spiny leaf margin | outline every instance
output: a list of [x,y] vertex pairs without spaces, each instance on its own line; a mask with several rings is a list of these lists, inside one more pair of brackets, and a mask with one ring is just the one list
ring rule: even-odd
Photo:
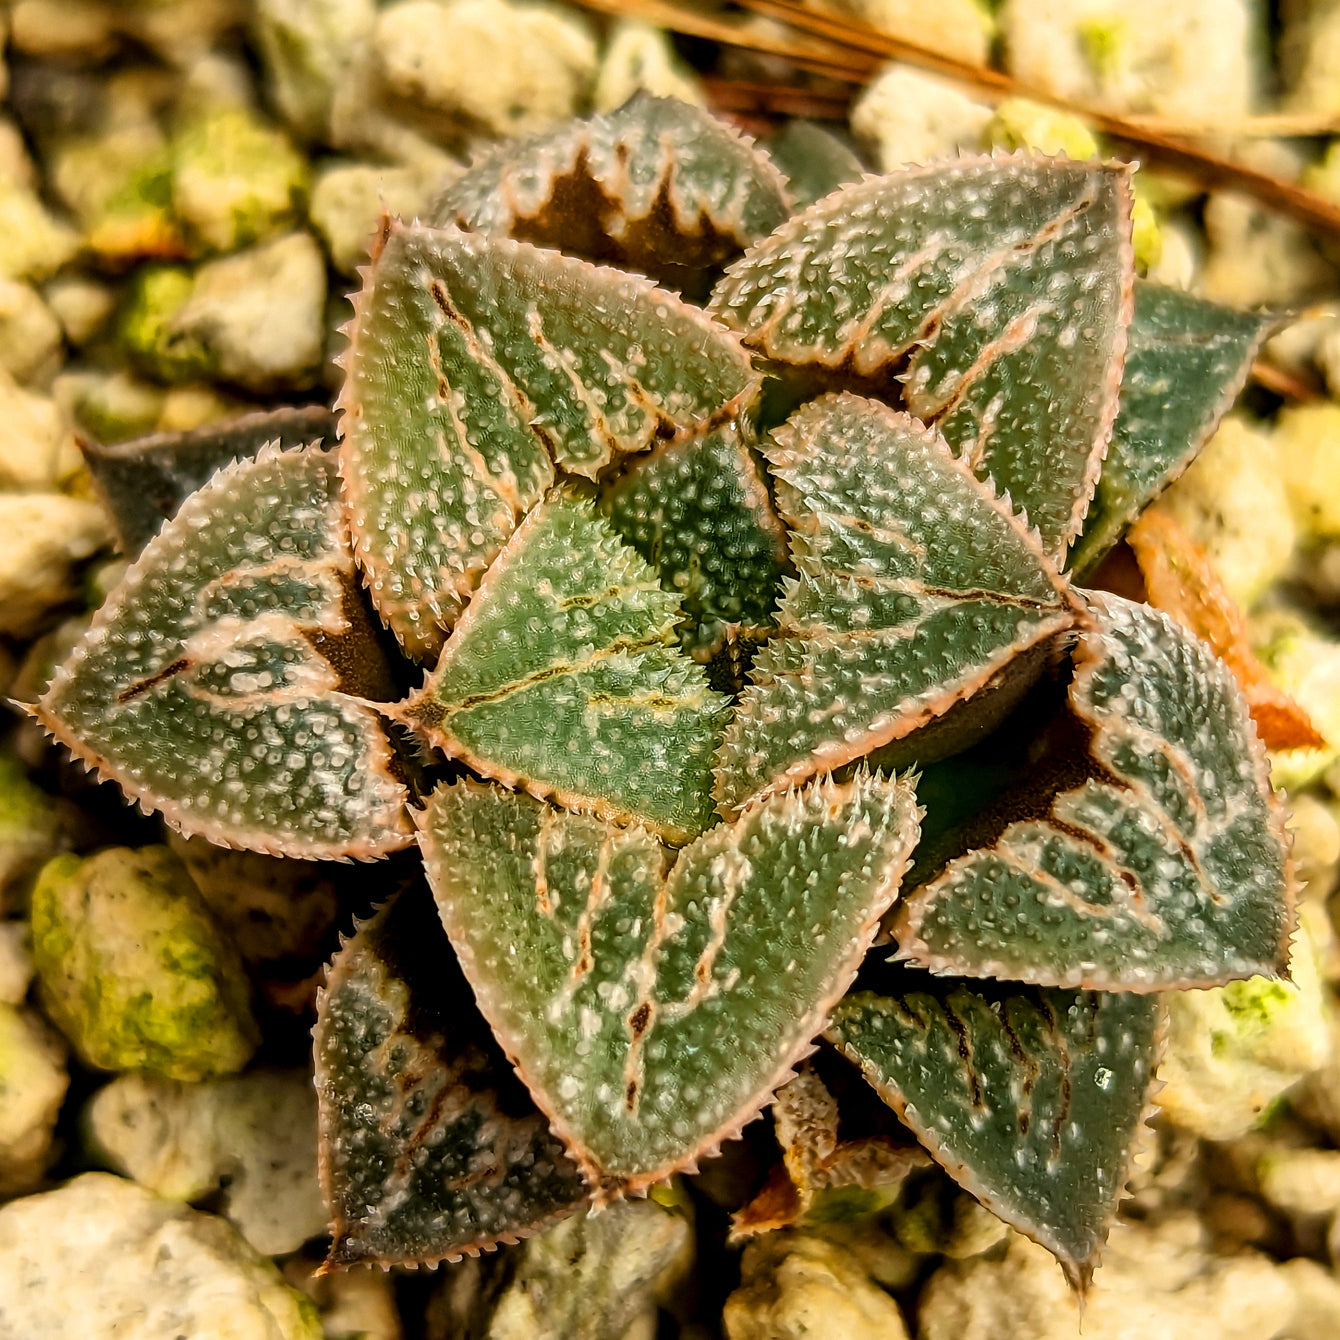
[[[285,452],[275,445],[223,469],[189,498],[144,550],[113,591],[31,712],[80,762],[185,835],[273,855],[317,859],[373,859],[412,844],[414,834],[404,810],[408,800],[378,706],[367,699],[367,690],[389,691],[385,665],[361,606],[331,458],[315,446]],[[220,684],[200,691],[226,698],[226,689],[261,701],[255,715],[242,712],[202,737],[172,740],[170,731],[189,729],[208,699],[155,712],[195,679],[214,671]],[[312,804],[301,804],[293,778],[265,789],[241,777],[269,758],[296,771],[292,758],[311,769],[343,752],[330,727],[349,726],[348,754]],[[256,582],[310,579],[309,595],[291,594],[287,612],[277,585],[274,603],[251,617],[227,612],[248,570]],[[233,808],[254,810],[251,820],[212,812],[184,791],[218,779],[233,793]],[[235,661],[251,633],[253,647],[288,649],[277,668],[260,666],[256,686],[239,687],[247,668]],[[106,663],[118,636],[131,638],[142,663],[130,682],[106,681]],[[148,763],[134,761],[108,737],[119,715],[128,712],[142,723],[129,736],[150,752]],[[213,579],[184,573],[184,556],[198,551],[208,538],[222,546]],[[318,533],[310,557],[287,559],[304,525]],[[316,680],[270,691],[263,680],[291,670]],[[366,787],[377,791],[371,809],[360,815],[348,800]],[[265,727],[271,738],[247,749],[245,733]],[[83,722],[70,717],[75,694],[87,697]],[[307,830],[307,820],[326,806],[336,816]],[[171,636],[143,622],[167,612]],[[296,722],[288,744],[282,741],[295,712],[309,723]],[[221,611],[211,621],[204,600],[216,599]],[[232,755],[210,762],[207,747]],[[295,823],[275,822],[275,812],[292,815]],[[266,705],[266,692],[289,695]],[[344,813],[347,831],[335,830]]]
[[[917,990],[916,975],[908,971],[903,994],[853,993],[840,1003],[824,1036],[846,1056],[948,1173],[997,1216],[1054,1253],[1074,1288],[1087,1289],[1153,1110],[1150,1098],[1164,1037],[1164,1013],[1159,996],[990,987],[954,981]],[[1001,1138],[1000,1158],[991,1157],[991,1134]],[[1055,1109],[1037,1111],[1050,1100]]]
[[776,635],[761,648],[719,751],[714,793],[725,816],[751,796],[764,796],[897,743],[900,757],[880,759],[881,767],[928,763],[989,728],[1041,674],[1051,648],[1084,617],[1082,607],[1044,553],[1036,535],[953,453],[935,431],[879,402],[845,393],[821,397],[798,410],[765,447],[780,511],[792,528],[791,555],[800,577],[785,582]]
[[1086,780],[1056,794],[1045,812],[1007,822],[992,845],[966,853],[904,898],[893,923],[899,958],[935,973],[1016,980],[1051,987],[1143,992],[1216,986],[1235,978],[1286,973],[1295,888],[1291,844],[1247,705],[1230,671],[1208,647],[1160,611],[1096,591],[1086,597],[1096,626],[1081,635],[1068,697],[1071,714],[1089,733]]
[[340,946],[318,998],[313,1043],[318,1109],[318,1173],[333,1229],[327,1267],[345,1267],[363,1262],[410,1267],[457,1260],[529,1237],[583,1206],[590,1199],[584,1180],[525,1093],[488,1031],[454,960],[428,890],[421,882],[398,893]]
[[[467,780],[439,788],[417,819],[425,863],[447,933],[492,1030],[601,1200],[641,1191],[677,1171],[691,1171],[754,1118],[805,1055],[851,981],[897,891],[915,840],[918,813],[909,782],[860,773],[844,785],[826,778],[751,806],[731,825],[720,825],[682,851],[667,876],[667,854],[644,829],[618,828]],[[792,903],[779,888],[762,888],[755,865],[769,861],[800,879]],[[747,965],[735,964],[745,905],[760,919]],[[522,1000],[511,964],[530,963],[538,995]],[[728,1006],[752,993],[765,1001],[746,1018],[731,1017]],[[819,925],[791,926],[790,913],[818,901]],[[693,1047],[676,1044],[676,1026],[706,1030]],[[832,840],[827,870],[815,862],[824,833]],[[724,1054],[738,1070],[734,1082],[721,1072]],[[768,1035],[751,1045],[751,1027]],[[606,1055],[595,1052],[608,1028]]]

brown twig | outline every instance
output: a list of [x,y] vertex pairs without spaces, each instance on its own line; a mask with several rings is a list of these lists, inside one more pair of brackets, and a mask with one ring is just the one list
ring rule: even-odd
[[1066,99],[1027,85],[1000,71],[971,64],[871,28],[808,9],[791,0],[739,0],[747,9],[775,18],[866,61],[872,56],[916,66],[966,85],[993,102],[1006,97],[1025,97],[1079,116],[1132,155],[1192,179],[1203,188],[1240,191],[1309,228],[1330,234],[1340,234],[1340,206],[1292,183],[1235,162],[1142,123]]
[[719,18],[664,0],[574,0],[583,8],[614,17],[635,18],[685,35],[706,39],[723,45],[782,58],[801,70],[858,85],[868,80],[880,63],[878,58],[823,41],[778,37],[736,20]]
[[757,83],[708,77],[703,80],[710,105],[716,110],[729,113],[767,117],[790,116],[819,120],[847,120],[851,99],[849,95],[825,92],[796,85],[776,83]]
[[1265,359],[1257,359],[1250,367],[1250,377],[1252,381],[1284,400],[1303,402],[1316,400],[1322,397],[1324,391],[1318,385]]

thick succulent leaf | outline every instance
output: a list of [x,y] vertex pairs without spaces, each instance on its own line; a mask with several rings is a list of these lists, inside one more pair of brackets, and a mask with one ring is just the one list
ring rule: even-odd
[[333,1220],[330,1264],[431,1264],[518,1240],[587,1202],[587,1185],[512,1070],[484,1022],[452,954],[427,890],[418,885],[395,897],[335,957],[319,1007],[314,1047],[320,1118],[320,1169],[323,1192]]
[[1079,579],[1092,571],[1147,504],[1190,464],[1241,390],[1257,351],[1277,320],[1269,314],[1235,311],[1168,287],[1137,281],[1118,411],[1109,448],[1083,531],[1072,547],[1066,566]]
[[404,808],[407,797],[374,701],[395,693],[371,621],[363,606],[344,528],[334,458],[314,447],[289,453],[273,449],[224,469],[192,497],[147,547],[103,606],[33,712],[80,759],[181,831],[224,845],[308,858],[370,858],[408,844],[413,836]]
[[605,1197],[644,1187],[702,1158],[753,1118],[804,1053],[853,976],[896,889],[916,836],[916,811],[908,783],[862,775],[842,787],[827,779],[749,808],[733,825],[717,827],[682,852],[666,878],[667,851],[642,827],[621,828],[469,781],[438,789],[420,819],[421,845],[444,924],[485,1017],[559,1135]]
[[359,297],[345,360],[341,466],[358,558],[369,577],[373,602],[408,650],[417,656],[433,657],[485,569],[554,478],[554,465],[591,478],[620,456],[728,423],[755,394],[758,381],[737,341],[700,312],[644,280],[502,238],[392,224]]
[[890,397],[902,378],[907,409],[925,422],[936,422],[952,447],[1028,516],[1055,562],[1081,525],[1114,418],[1133,284],[1128,167],[1018,156],[961,159],[864,180],[833,193],[789,221],[730,268],[712,297],[711,312],[774,360],[858,380]]
[[896,994],[853,993],[838,1006],[826,1036],[847,1055],[952,1176],[997,1215],[1053,1252],[1077,1288],[1087,1286],[1124,1185],[1144,1119],[1158,1048],[1160,1002],[1155,996],[1029,989],[985,991],[959,983],[923,989],[908,973],[909,988]]
[[[754,794],[770,794],[900,741],[904,755],[880,759],[891,767],[951,753],[997,720],[1039,674],[1051,647],[1075,623],[1077,607],[1034,536],[932,432],[876,401],[845,395],[824,397],[797,411],[766,452],[777,482],[777,504],[794,531],[792,546],[800,580],[789,583],[779,614],[780,632],[761,649],[721,749],[715,793],[726,814]],[[939,724],[935,736],[912,734],[932,721]]]
[[734,425],[714,433],[662,447],[632,460],[624,473],[604,490],[600,506],[612,525],[659,573],[662,586],[682,597],[685,622],[680,631],[686,648],[705,654],[722,644],[727,624],[757,628],[771,624],[787,557],[786,532],[774,512],[758,464]]
[[654,570],[620,540],[587,499],[557,490],[531,513],[488,572],[425,686],[398,711],[404,720],[444,751],[491,778],[618,821],[638,819],[670,841],[682,842],[702,831],[711,820],[711,761],[729,705],[709,687],[704,670],[668,641],[673,637],[680,601],[660,588]]
[[235,461],[255,457],[263,447],[274,442],[287,449],[317,442],[334,445],[335,417],[322,406],[300,406],[255,413],[187,432],[158,434],[109,445],[85,439],[79,443],[91,477],[111,515],[121,551],[134,558],[192,492],[204,485],[218,470]]
[[1016,979],[1045,985],[1145,992],[1217,985],[1229,979],[1285,972],[1292,919],[1289,849],[1259,741],[1233,675],[1209,649],[1164,615],[1113,596],[1094,594],[1089,602],[1098,628],[1081,636],[1070,694],[1071,712],[1089,733],[1088,758],[1074,763],[1088,777],[1004,826],[993,843],[958,858],[905,901],[893,929],[903,957],[937,972]]
[[797,208],[805,208],[842,186],[860,180],[865,174],[865,169],[847,141],[816,122],[792,117],[767,142],[768,152],[786,178],[792,199]]
[[503,235],[640,271],[675,288],[698,290],[702,272],[716,269],[779,225],[789,212],[784,178],[768,157],[732,128],[695,105],[640,93],[616,111],[565,123],[551,131],[496,146],[446,189],[431,211],[435,223]]

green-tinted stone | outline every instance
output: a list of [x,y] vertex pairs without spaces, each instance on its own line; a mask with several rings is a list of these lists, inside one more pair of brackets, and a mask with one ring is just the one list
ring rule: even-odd
[[893,398],[901,382],[904,404],[918,419],[935,424],[981,479],[989,478],[1038,531],[1047,554],[1057,562],[1084,518],[1115,411],[1132,279],[1129,170],[1121,166],[1020,156],[961,159],[860,181],[837,191],[787,222],[730,268],[713,294],[710,311],[768,357],[840,380],[851,379]]
[[757,461],[734,426],[715,433],[659,448],[632,460],[624,473],[602,493],[601,507],[613,526],[659,573],[663,587],[682,598],[684,619],[681,630],[685,648],[702,653],[719,646],[729,624],[755,628],[772,624],[787,559],[786,534],[772,507]]
[[984,990],[959,984],[939,986],[918,974],[906,973],[904,989],[896,994],[855,993],[839,1005],[826,1035],[848,1056],[952,1176],[999,1216],[1054,1252],[1076,1286],[1087,1285],[1130,1169],[1132,1153],[1144,1120],[1155,1062],[1159,1004],[1157,998],[1125,994],[1036,990]]
[[172,1079],[188,1081],[237,1072],[247,1063],[259,1037],[249,1008],[249,986],[236,953],[220,934],[184,868],[165,847],[111,848],[85,859],[72,855],[57,856],[42,869],[32,897],[33,956],[46,1009],[88,1064],[112,1070],[145,1069]]
[[1207,441],[1240,391],[1255,355],[1276,320],[1267,314],[1238,312],[1170,288],[1143,282],[1137,283],[1118,413],[1096,492],[1082,531],[1071,548],[1066,567],[1080,580],[1093,570],[1146,505],[1187,467]]
[[854,973],[898,884],[916,835],[916,813],[907,783],[861,775],[842,787],[827,779],[748,808],[733,825],[720,825],[683,851],[667,874],[670,854],[642,827],[617,827],[469,781],[438,789],[421,819],[421,846],[442,919],[482,1011],[554,1128],[606,1197],[648,1186],[713,1150],[759,1110],[808,1046]]
[[789,213],[784,179],[771,160],[731,127],[693,104],[639,93],[617,110],[520,140],[503,141],[446,190],[431,213],[435,222],[512,237],[648,274],[659,282],[697,294],[704,273],[721,266],[779,225]]
[[341,949],[332,965],[315,1032],[316,1081],[321,1109],[320,1165],[323,1188],[334,1219],[331,1263],[431,1264],[522,1237],[586,1203],[587,1186],[523,1088],[484,1023],[457,967],[428,893],[421,885],[399,895]]
[[11,915],[22,900],[25,885],[38,868],[61,845],[62,825],[55,804],[47,794],[32,783],[23,764],[10,751],[0,752],[0,910]]
[[739,343],[697,311],[641,279],[501,238],[393,224],[359,298],[346,365],[341,468],[359,560],[369,576],[372,601],[413,656],[432,658],[488,565],[554,478],[554,465],[592,479],[619,457],[730,422],[755,396],[758,381]]
[[295,224],[307,187],[307,164],[283,133],[266,123],[253,112],[240,108],[220,108],[191,119],[173,136],[171,197],[174,211],[189,234],[214,251],[229,251],[249,245]]
[[1015,979],[1052,986],[1147,992],[1217,985],[1234,978],[1284,972],[1293,920],[1287,838],[1246,704],[1228,668],[1203,644],[1157,610],[1096,593],[1088,599],[1096,628],[1081,635],[1069,697],[1071,712],[1088,741],[1088,755],[1057,769],[1065,785],[1049,797],[1021,791],[1022,818],[1008,812],[993,841],[961,856],[905,900],[894,928],[901,956],[936,972]]
[[487,574],[424,687],[399,710],[403,719],[440,747],[486,776],[618,821],[637,819],[671,841],[682,842],[702,831],[711,820],[710,765],[729,707],[710,687],[703,669],[670,643],[679,611],[679,599],[661,590],[654,571],[614,533],[587,499],[557,491],[531,513]]
[[410,841],[404,791],[379,714],[366,700],[392,697],[389,671],[357,591],[357,577],[344,534],[334,461],[312,448],[288,453],[273,449],[222,470],[188,501],[132,565],[37,705],[34,715],[78,757],[184,833],[231,846],[318,859],[377,856]]
[[120,319],[120,334],[130,358],[146,372],[165,381],[173,382],[212,377],[217,371],[213,357],[202,341],[175,331],[171,320],[190,298],[194,282],[189,271],[176,266],[146,266],[138,270],[131,281]]
[[876,401],[845,395],[824,397],[797,412],[766,451],[777,482],[777,505],[793,528],[792,549],[800,580],[788,583],[779,613],[780,634],[761,647],[719,755],[715,794],[726,814],[753,795],[772,793],[897,743],[898,754],[880,756],[885,767],[927,762],[964,745],[1002,716],[1040,673],[1048,650],[1075,622],[1077,607],[1033,536],[933,433]]

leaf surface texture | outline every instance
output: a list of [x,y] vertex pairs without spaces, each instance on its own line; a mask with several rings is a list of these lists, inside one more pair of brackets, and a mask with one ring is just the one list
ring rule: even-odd
[[525,796],[465,781],[436,791],[421,820],[421,846],[444,924],[486,1018],[570,1151],[606,1196],[646,1187],[713,1150],[756,1114],[802,1056],[853,976],[882,912],[894,897],[916,834],[916,812],[908,784],[862,775],[843,787],[826,780],[751,807],[732,825],[720,825],[682,852],[667,876],[668,854],[648,832],[554,809]]
[[368,700],[392,695],[387,668],[361,600],[344,529],[333,458],[314,447],[292,452],[269,451],[225,469],[191,497],[144,551],[100,611],[37,705],[37,716],[75,755],[184,833],[224,845],[308,858],[375,857],[411,841],[404,789],[378,711]]

